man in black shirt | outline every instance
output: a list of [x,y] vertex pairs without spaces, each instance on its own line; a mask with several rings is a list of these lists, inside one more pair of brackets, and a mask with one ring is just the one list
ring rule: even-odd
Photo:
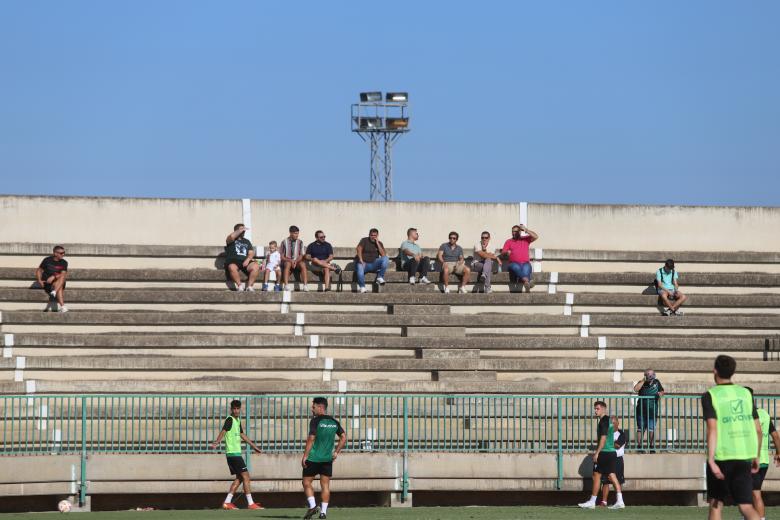
[[65,250],[63,246],[58,245],[53,248],[53,255],[45,257],[35,272],[37,283],[49,294],[50,302],[44,311],[53,310],[57,310],[57,303],[59,306],[59,312],[69,312],[64,303],[64,293],[67,277],[68,262],[64,260]]
[[637,427],[637,441],[640,452],[643,452],[645,447],[643,434],[647,430],[649,448],[653,453],[654,447],[654,441],[659,404],[660,399],[665,393],[663,386],[652,369],[647,369],[644,374],[644,378],[634,385],[634,390],[639,396],[643,398],[638,400],[635,414]]
[[260,272],[260,268],[254,259],[255,253],[252,243],[244,236],[248,229],[242,224],[235,224],[233,233],[227,235],[225,248],[226,260],[225,264],[228,275],[233,282],[237,291],[243,291],[245,287],[241,280],[239,270],[248,276],[246,290],[250,292],[254,292],[254,284]]
[[306,258],[309,262],[309,269],[315,274],[321,277],[324,291],[330,291],[331,270],[338,274],[341,272],[341,268],[336,264],[332,262],[334,255],[332,245],[325,240],[325,233],[321,230],[315,231],[315,241],[309,244],[306,249]]

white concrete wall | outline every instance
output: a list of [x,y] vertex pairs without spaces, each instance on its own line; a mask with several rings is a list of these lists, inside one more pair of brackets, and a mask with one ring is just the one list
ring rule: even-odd
[[[625,250],[640,251],[780,251],[780,207],[716,207],[534,204],[528,204],[528,225],[541,235],[536,247],[555,249]],[[221,245],[234,224],[244,219],[241,200],[148,199],[66,197],[0,196],[0,242],[186,245]],[[323,229],[334,246],[351,247],[373,227],[380,229],[380,238],[393,251],[404,238],[407,227],[418,227],[422,247],[436,247],[445,241],[450,230],[459,231],[463,247],[471,247],[483,229],[490,230],[498,246],[509,236],[511,227],[520,220],[520,203],[373,202],[253,200],[251,204],[252,240],[259,245],[285,238],[289,225],[295,224],[302,230],[301,238],[308,243],[317,229]]]

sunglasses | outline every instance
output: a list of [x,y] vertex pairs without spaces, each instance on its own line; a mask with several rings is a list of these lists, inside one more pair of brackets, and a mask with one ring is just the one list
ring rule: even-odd
[[488,236],[484,236],[484,235],[480,237],[483,239],[487,239],[491,238]]
[[450,236],[449,239],[452,240],[457,240],[457,237],[453,236]]
[[317,236],[318,239],[322,239],[325,238],[325,235],[321,235]]

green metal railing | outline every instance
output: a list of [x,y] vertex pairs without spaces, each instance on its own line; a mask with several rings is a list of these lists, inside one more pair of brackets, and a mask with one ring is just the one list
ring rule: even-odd
[[[26,396],[0,396],[0,455],[29,454],[80,454],[82,459],[82,482],[86,481],[86,456],[93,453],[211,453],[209,442],[215,438],[228,412],[229,403],[233,398],[242,400],[244,429],[263,451],[281,453],[302,452],[306,440],[312,395],[217,396],[175,395],[90,395]],[[628,453],[638,448],[630,439],[636,428],[636,413],[652,405],[651,399],[627,395],[614,396],[544,395],[329,395],[329,413],[339,420],[348,434],[347,452],[397,452],[403,454],[405,471],[407,454],[415,452],[557,453],[559,487],[562,483],[564,453],[584,452],[593,448],[595,440],[594,400],[606,400],[611,414],[617,416],[629,437]],[[698,396],[664,396],[656,409],[656,451],[682,453],[705,452],[705,430]],[[767,410],[773,419],[778,418],[778,397],[757,397],[757,405]],[[403,493],[408,492],[408,477],[404,470]],[[82,498],[87,489],[81,485]]]

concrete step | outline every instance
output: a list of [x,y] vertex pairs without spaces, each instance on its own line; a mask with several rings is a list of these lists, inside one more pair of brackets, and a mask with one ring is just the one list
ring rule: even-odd
[[[61,334],[26,333],[12,335],[15,348],[31,347],[44,352],[46,348],[97,348],[108,349],[135,348],[139,350],[164,348],[183,349],[218,349],[221,355],[241,355],[242,350],[248,348],[286,348],[290,347],[307,348],[311,346],[311,338],[307,336],[242,334],[134,334],[130,333],[112,334]],[[526,350],[584,350],[595,351],[599,344],[599,337],[561,336],[537,336],[531,335],[520,337],[414,338],[393,336],[357,335],[317,335],[318,347],[358,349],[394,350],[403,349],[468,349],[521,351]],[[758,337],[734,336],[725,337],[697,336],[666,336],[609,336],[604,339],[606,349],[652,351],[658,350],[719,352],[723,351],[740,352],[763,351],[767,346],[767,339]],[[0,334],[0,345],[5,346],[6,335]]]
[[[74,267],[69,273],[68,280],[74,282],[83,281],[192,283],[197,282],[225,282],[225,274],[223,270],[217,269],[78,269]],[[687,273],[680,281],[686,287],[704,286],[741,287],[780,287],[780,274],[760,273]],[[648,287],[653,279],[653,272],[619,273],[578,273],[557,273],[558,284],[617,285],[635,285],[639,287]],[[15,280],[32,283],[35,279],[34,268],[0,267],[0,280]],[[407,274],[403,272],[388,272],[385,278],[390,284],[408,284]],[[493,284],[505,284],[509,282],[509,275],[506,271],[493,275]],[[534,280],[538,283],[549,283],[551,272],[534,273]],[[346,284],[351,284],[355,279],[355,272],[344,270],[340,279]],[[369,273],[365,276],[368,283],[375,281],[375,274]],[[432,281],[438,282],[438,274],[431,276]],[[476,282],[476,274],[472,274],[470,281]],[[451,280],[457,279],[452,275]]]
[[[2,313],[2,326],[23,325],[107,325],[111,326],[128,325],[217,325],[224,326],[271,325],[296,325],[346,327],[463,327],[475,328],[564,327],[623,328],[680,329],[745,329],[750,330],[765,329],[780,330],[780,316],[771,314],[763,315],[711,315],[661,316],[638,314],[594,314],[578,316],[538,314],[484,314],[471,316],[451,315],[399,315],[375,313],[328,313],[324,312],[300,313],[189,311],[184,312],[102,311],[74,311],[67,313],[46,313],[38,311],[6,311]],[[469,295],[452,295],[456,297],[464,297]]]
[[[227,380],[221,377],[210,379],[174,381],[168,380],[157,380],[117,379],[101,381],[36,381],[35,394],[71,394],[75,393],[104,394],[147,394],[158,393],[181,394],[209,394],[213,393],[235,395],[238,387],[242,394],[335,394],[339,392],[339,380],[333,380],[328,382],[304,379],[292,381],[268,380]],[[558,382],[529,380],[488,382],[470,381],[407,381],[399,382],[351,381],[343,383],[341,389],[348,393],[460,394],[574,394],[597,395],[626,394],[629,390],[630,383],[597,382],[581,381],[562,383]],[[712,383],[711,378],[706,380],[699,381],[681,381],[664,385],[669,394],[702,394]],[[0,394],[23,395],[27,392],[27,381],[21,382],[0,382]],[[777,395],[777,383],[758,382],[750,383],[755,391],[762,395]]]
[[[551,294],[545,292],[473,294],[467,296],[434,292],[413,292],[408,293],[386,292],[360,294],[352,292],[294,292],[286,296],[276,292],[240,292],[212,289],[184,289],[74,288],[67,291],[68,303],[87,303],[189,304],[235,304],[236,310],[249,303],[280,304],[285,297],[292,304],[306,304],[327,306],[342,305],[380,305],[409,307],[412,313],[418,310],[433,313],[436,305],[455,306],[473,305],[488,306],[543,305],[558,306],[566,305],[567,301],[576,306],[627,307],[655,307],[658,302],[657,295],[631,294],[578,293],[569,296],[562,292]],[[712,308],[780,308],[780,294],[733,295],[729,294],[700,294],[691,297],[685,308],[707,307]],[[0,287],[0,302],[47,302],[47,296],[39,289]],[[415,309],[414,306],[427,306],[429,309]]]

